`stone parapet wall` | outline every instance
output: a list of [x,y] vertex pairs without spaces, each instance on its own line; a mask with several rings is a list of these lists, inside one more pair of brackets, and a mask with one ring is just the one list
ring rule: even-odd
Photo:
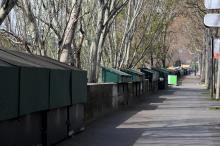
[[119,83],[106,83],[88,84],[87,92],[88,98],[87,102],[85,106],[86,121],[90,121],[95,119],[100,116],[118,109],[121,108],[134,104],[141,101],[146,98],[151,92],[155,92],[158,88],[157,86],[156,88],[155,82],[152,86],[149,81],[150,80],[144,80],[143,82],[139,82]]

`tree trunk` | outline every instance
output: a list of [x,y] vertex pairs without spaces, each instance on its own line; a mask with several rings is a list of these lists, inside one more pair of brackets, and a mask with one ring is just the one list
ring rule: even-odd
[[199,66],[198,71],[201,78],[202,70],[202,53],[200,53],[198,58],[199,60]]
[[90,61],[91,63],[89,73],[89,82],[94,83],[98,81],[97,75],[97,71],[100,64],[101,58],[99,60],[99,57],[101,57],[101,54],[100,54],[102,50],[100,42],[104,41],[103,34],[103,24],[102,26],[104,18],[103,16],[102,16],[104,12],[104,10],[101,10],[100,13],[98,25],[96,32],[96,37],[93,41],[90,48]]
[[201,78],[201,82],[203,82],[204,84],[205,80],[205,76],[206,62],[206,56],[207,58],[206,52],[206,48],[204,47],[202,55],[202,65]]
[[2,0],[0,11],[0,26],[2,24],[4,20],[11,10],[16,4],[18,0]]
[[129,60],[131,48],[131,44],[133,40],[135,32],[137,28],[137,21],[139,14],[141,14],[142,7],[143,1],[144,0],[140,0],[138,1],[129,1],[128,5],[127,16],[126,22],[125,25],[125,30],[122,38],[121,45],[119,50],[124,50],[122,51],[122,55],[121,62],[119,64],[119,68],[128,67]]
[[211,42],[209,33],[211,32],[207,32],[206,36],[207,40],[206,46],[207,44],[206,49],[206,58],[205,63],[206,61],[205,74],[205,84],[208,89],[210,89],[210,78],[211,72],[210,74],[211,66],[211,60],[210,62],[211,54],[211,48],[210,50],[211,44],[210,46]]
[[151,63],[151,67],[155,66],[154,65],[154,60],[152,51],[150,55]]
[[81,69],[81,56],[80,58],[81,54],[81,51],[78,51],[76,54],[76,62],[75,66],[80,69]]
[[78,49],[77,47],[76,56],[76,62],[75,66],[80,69],[81,69],[81,51],[85,36],[84,32],[85,31],[81,30],[82,35],[80,43]]
[[98,54],[99,48],[100,38],[102,34],[103,29],[104,17],[105,13],[104,2],[99,1],[98,16],[96,32],[96,35],[94,39],[91,44],[90,51],[90,61],[91,63],[89,71],[89,82],[93,83],[96,82],[97,82],[96,74],[97,70],[98,62]]
[[33,37],[34,50],[33,50],[35,54],[42,55],[42,52],[44,52],[44,49],[41,48],[43,47],[42,44],[43,44],[42,39],[41,39],[39,30],[37,22],[32,10],[31,4],[29,0],[22,0],[23,7],[23,11],[28,20],[28,23],[30,31],[34,34]]
[[81,8],[82,0],[73,0],[73,4],[72,2],[73,7],[71,11],[70,17],[62,37],[61,42],[59,48],[60,48],[59,51],[58,57],[60,61],[69,64],[74,64],[74,49],[72,47],[72,42],[75,41],[74,38],[75,33],[78,21],[78,19],[80,12]]
[[166,68],[166,58],[162,59],[162,62],[163,68]]

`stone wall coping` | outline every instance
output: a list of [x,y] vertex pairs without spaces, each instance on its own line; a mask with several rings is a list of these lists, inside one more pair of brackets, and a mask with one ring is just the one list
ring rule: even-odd
[[92,86],[101,85],[117,85],[117,83],[116,83],[110,82],[112,83],[87,83],[88,86]]

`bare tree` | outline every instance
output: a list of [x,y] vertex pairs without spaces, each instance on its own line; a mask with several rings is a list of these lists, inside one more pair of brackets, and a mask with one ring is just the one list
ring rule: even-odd
[[77,25],[79,18],[79,16],[81,8],[82,0],[73,0],[71,12],[70,11],[70,16],[63,34],[62,37],[62,38],[59,43],[59,60],[62,62],[68,63],[73,65],[74,63],[74,58],[73,60],[74,54],[75,53],[73,53],[75,45],[72,45],[72,43],[75,44],[75,33]]
[[4,20],[11,10],[16,4],[18,0],[2,0],[2,2],[0,8],[0,26],[2,24]]
[[95,26],[96,26],[95,30],[95,34],[92,40],[90,47],[90,60],[91,64],[89,70],[89,82],[97,82],[98,79],[97,74],[97,69],[100,65],[101,60],[102,48],[106,38],[106,36],[113,21],[116,17],[123,9],[127,4],[128,0],[122,0],[124,1],[116,0],[109,1],[107,0],[99,0],[97,6],[97,20]]

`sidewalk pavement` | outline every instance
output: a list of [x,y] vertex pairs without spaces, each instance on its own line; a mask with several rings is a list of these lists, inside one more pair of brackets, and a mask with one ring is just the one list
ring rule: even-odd
[[146,100],[143,104],[131,107],[118,112],[112,113],[94,121],[84,132],[73,137],[57,145],[59,146],[220,146],[220,110],[211,110],[210,107],[220,106],[220,101],[209,101],[207,92],[203,86],[199,84],[199,79],[194,76],[187,76],[184,80],[181,86],[173,87],[166,91],[162,91],[158,94],[146,99]]

